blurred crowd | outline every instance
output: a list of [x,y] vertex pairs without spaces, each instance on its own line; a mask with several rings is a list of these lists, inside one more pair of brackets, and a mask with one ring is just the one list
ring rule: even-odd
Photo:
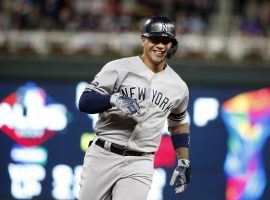
[[[211,58],[219,57],[239,60],[248,57],[264,59],[270,59],[270,48],[269,44],[270,34],[270,0],[0,0],[0,52],[14,53],[19,52],[32,52],[45,55],[64,52],[69,54],[82,52],[88,55],[96,55],[113,54],[130,55],[139,48],[136,36],[146,19],[155,15],[161,15],[169,17],[176,23],[176,35],[181,36],[181,52],[175,56],[184,57],[193,56]],[[124,39],[129,45],[122,44]]]
[[240,15],[241,17],[240,25],[240,29],[243,35],[246,36],[263,36],[270,37],[270,1],[268,0],[239,0],[239,2],[235,4],[235,13]]
[[[154,15],[164,15],[172,18],[177,23],[178,33],[190,33],[188,32],[203,34],[209,25],[213,13],[219,12],[217,4],[219,0],[125,0],[0,0],[0,30],[34,30],[57,31],[73,31],[112,32],[138,31],[142,23],[145,19]],[[239,30],[245,35],[250,36],[270,36],[270,0],[238,0],[232,2],[233,6],[232,15],[240,16]]]
[[164,15],[170,17],[178,23],[180,27],[178,31],[183,31],[187,32],[192,31],[199,32],[203,32],[206,26],[209,17],[215,8],[214,0],[127,0],[1,0],[0,9],[0,30],[20,30],[73,31],[96,31],[108,32],[112,31],[116,32],[133,31],[137,31],[145,19],[154,15]]

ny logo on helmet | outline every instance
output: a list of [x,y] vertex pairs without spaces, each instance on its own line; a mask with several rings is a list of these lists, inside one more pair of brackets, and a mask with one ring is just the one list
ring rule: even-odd
[[164,32],[168,32],[168,28],[166,23],[163,22],[162,25],[162,31]]

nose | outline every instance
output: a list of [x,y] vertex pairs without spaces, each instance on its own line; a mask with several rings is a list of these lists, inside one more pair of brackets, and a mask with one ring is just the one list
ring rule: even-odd
[[166,46],[167,44],[165,42],[161,41],[159,42],[155,45],[162,46]]
[[160,49],[164,49],[165,47],[166,46],[162,43],[159,43],[155,44],[156,48]]

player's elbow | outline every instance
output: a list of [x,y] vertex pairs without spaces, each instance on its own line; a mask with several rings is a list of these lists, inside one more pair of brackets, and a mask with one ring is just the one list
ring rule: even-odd
[[78,106],[80,111],[83,112],[90,114],[94,114],[103,112],[111,108],[112,107],[110,103],[110,95],[104,95],[93,92],[83,92],[83,93],[80,98]]
[[83,93],[80,98],[79,101],[78,106],[80,111],[86,113],[91,114],[95,114],[94,110],[90,108],[92,107],[88,99],[90,98],[87,97],[87,93]]
[[85,105],[82,101],[79,101],[79,102],[78,106],[80,111],[83,112],[87,113],[87,111]]

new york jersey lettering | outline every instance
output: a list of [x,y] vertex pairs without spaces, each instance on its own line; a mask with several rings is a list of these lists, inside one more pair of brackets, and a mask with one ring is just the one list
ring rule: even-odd
[[136,87],[132,87],[128,88],[123,88],[121,89],[121,93],[123,96],[132,98],[139,101],[140,100],[145,100],[146,94],[146,88]]
[[152,102],[161,108],[165,113],[166,114],[170,109],[171,108],[173,107],[173,103],[171,102],[170,102],[169,98],[164,95],[163,93],[153,89],[152,92]]
[[[152,89],[151,91],[152,93],[152,97],[151,102],[158,106],[165,114],[172,108],[174,104],[170,101],[170,99],[161,92],[157,90]],[[145,100],[146,94],[146,88],[137,87],[133,86],[135,87],[131,87],[127,88],[128,87],[121,88],[121,94],[126,97],[129,97],[138,101],[143,100]]]

